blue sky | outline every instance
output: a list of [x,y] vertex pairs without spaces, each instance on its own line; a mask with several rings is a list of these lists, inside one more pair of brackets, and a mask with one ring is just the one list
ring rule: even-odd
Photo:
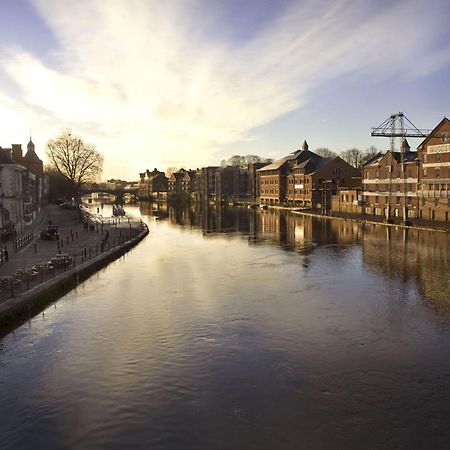
[[67,126],[105,154],[105,177],[137,178],[137,173],[148,168],[173,166],[196,167],[216,163],[233,154],[256,154],[276,158],[296,149],[306,139],[312,148],[327,147],[338,152],[353,147],[364,148],[374,145],[381,149],[388,148],[388,139],[370,137],[370,128],[381,123],[393,112],[402,111],[420,128],[432,128],[449,112],[450,50],[450,2],[443,0],[358,1],[342,0],[283,0],[273,1],[168,0],[164,2],[153,0],[0,0],[0,16],[2,35],[0,42],[0,146],[26,142],[30,128],[39,153],[44,157],[46,141]]

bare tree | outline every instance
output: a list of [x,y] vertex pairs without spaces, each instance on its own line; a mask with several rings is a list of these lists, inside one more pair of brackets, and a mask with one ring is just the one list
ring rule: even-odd
[[171,175],[179,170],[177,167],[173,166],[166,168],[165,173],[166,177],[169,178],[171,177]]
[[318,148],[313,152],[320,156],[325,158],[329,158],[337,156],[336,155],[336,153],[332,151],[327,148]]
[[362,151],[357,148],[352,148],[344,151],[340,154],[341,158],[349,164],[356,168],[360,168],[362,163]]
[[368,161],[379,153],[379,150],[374,146],[372,146],[364,150],[362,157],[361,163],[363,164]]
[[50,166],[63,176],[70,184],[72,189],[72,193],[75,197],[80,189],[81,185],[87,182],[93,182],[98,180],[102,172],[103,162],[103,156],[96,150],[94,145],[84,143],[80,137],[73,135],[70,129],[66,129],[58,136],[47,143],[47,155],[49,159]]
[[238,155],[234,155],[226,160],[221,160],[221,166],[224,167],[229,166],[233,166],[241,168],[246,168],[249,163],[258,163],[263,162],[268,163],[272,162],[272,159],[266,158],[261,157],[257,155],[244,155],[246,156]]

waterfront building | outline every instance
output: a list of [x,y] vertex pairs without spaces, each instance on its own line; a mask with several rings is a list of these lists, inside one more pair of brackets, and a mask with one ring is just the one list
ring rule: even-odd
[[368,214],[383,216],[388,220],[393,217],[398,217],[406,220],[419,217],[419,211],[417,197],[417,192],[420,169],[418,156],[417,152],[411,151],[408,143],[405,138],[401,144],[401,151],[397,152],[389,150],[384,154],[377,154],[363,165],[363,190],[364,212]]
[[260,197],[260,185],[259,174],[258,170],[268,165],[270,163],[264,162],[260,163],[249,163],[247,169],[247,194],[249,198],[254,201]]
[[346,162],[338,156],[328,158],[327,159],[313,153],[307,158],[293,166],[287,176],[287,200],[290,204],[315,209],[320,209],[327,211],[331,209],[331,197],[336,194],[336,190],[344,188],[347,189],[354,188],[360,185],[361,181],[361,172]]
[[196,188],[196,170],[186,170],[182,168],[177,171],[172,173],[168,180],[168,190],[169,194],[179,194],[183,193],[190,196],[195,192]]
[[338,189],[333,196],[332,194],[331,207],[332,212],[338,212],[354,214],[363,214],[363,197],[361,188],[358,187],[353,189]]
[[418,199],[419,217],[429,220],[443,221],[450,222],[450,119],[444,118],[432,131],[429,135],[418,147],[418,157],[421,167],[419,188],[417,192]]
[[260,202],[266,204],[279,204],[286,201],[287,197],[287,177],[292,168],[304,161],[321,157],[310,151],[309,151],[307,142],[305,140],[301,150],[297,150],[285,157],[275,161],[257,170],[259,182],[259,194]]
[[195,196],[196,200],[201,201],[207,201],[214,200],[215,194],[215,173],[221,168],[217,166],[210,166],[197,169],[196,174],[196,185]]
[[9,232],[13,231],[19,234],[23,232],[25,227],[24,206],[24,190],[23,188],[24,174],[27,170],[25,166],[19,164],[12,159],[12,152],[11,148],[0,148],[0,208],[1,212],[0,217],[1,221],[0,225],[3,232]]
[[[241,194],[240,180],[241,176],[241,171],[238,167],[232,166],[228,166],[224,168],[221,168],[215,172],[215,200],[219,203],[227,200],[240,198]],[[246,193],[246,189],[244,192]]]
[[139,195],[140,199],[153,199],[164,198],[167,196],[168,184],[167,178],[163,172],[159,171],[155,168],[151,173],[149,170],[140,174],[139,191]]

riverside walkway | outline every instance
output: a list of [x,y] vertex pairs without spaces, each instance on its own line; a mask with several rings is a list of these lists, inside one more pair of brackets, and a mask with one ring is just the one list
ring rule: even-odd
[[[63,209],[55,205],[49,205],[41,214],[32,227],[27,230],[28,240],[20,249],[16,250],[12,240],[2,245],[2,250],[7,249],[8,259],[0,265],[0,304],[11,298],[16,297],[56,276],[89,260],[119,245],[132,237],[136,236],[142,228],[141,222],[135,219],[126,217],[117,218],[89,215],[82,218],[79,209],[71,210]],[[59,240],[44,240],[40,238],[40,232],[46,228],[49,223],[59,226]],[[65,259],[65,262],[50,264],[56,259]]]

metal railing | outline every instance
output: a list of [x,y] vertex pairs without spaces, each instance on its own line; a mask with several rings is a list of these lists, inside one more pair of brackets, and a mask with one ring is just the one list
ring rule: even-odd
[[24,247],[25,245],[33,239],[33,232],[29,231],[31,232],[26,233],[18,238],[14,239],[13,244],[14,250],[17,251]]
[[[28,290],[46,282],[51,279],[92,259],[114,248],[139,235],[147,226],[142,222],[137,222],[135,226],[131,225],[120,230],[115,228],[116,232],[112,232],[114,226],[105,231],[99,227],[95,232],[102,233],[102,238],[94,245],[76,248],[76,251],[69,251],[64,254],[64,247],[59,245],[64,241],[62,240],[58,242],[57,253],[47,261],[35,264],[31,267],[26,267],[18,269],[14,275],[4,276],[0,276],[0,303],[24,293]],[[0,261],[8,261],[7,249],[0,251]],[[24,236],[22,242],[29,242],[30,238]],[[75,237],[78,238],[78,232]],[[71,238],[75,238],[74,234]]]

